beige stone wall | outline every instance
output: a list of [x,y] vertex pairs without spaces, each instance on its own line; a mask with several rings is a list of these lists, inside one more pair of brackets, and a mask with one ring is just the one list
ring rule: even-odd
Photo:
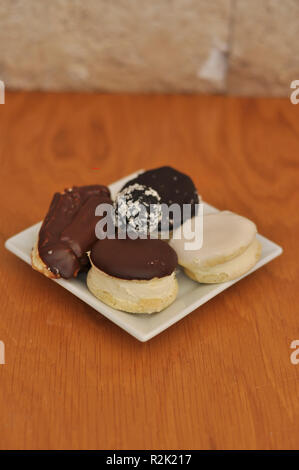
[[228,92],[246,95],[269,95],[284,96],[290,94],[290,82],[299,78],[299,0],[236,0],[234,8],[231,47],[229,62],[228,87]]
[[289,95],[291,81],[299,78],[299,57],[296,44],[296,34],[299,29],[299,0],[85,0],[0,0],[0,78],[8,87],[16,89],[69,90],[184,92],[202,92],[256,95]]

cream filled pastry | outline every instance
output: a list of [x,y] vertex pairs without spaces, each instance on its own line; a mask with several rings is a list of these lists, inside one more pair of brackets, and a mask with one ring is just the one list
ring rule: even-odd
[[95,227],[100,218],[94,214],[97,206],[102,203],[111,204],[110,193],[109,189],[105,186],[99,185],[90,185],[88,186],[74,187],[67,189],[60,193],[55,193],[46,216],[40,229],[37,240],[31,254],[32,267],[46,276],[52,278],[65,278],[76,277],[80,270],[88,271],[89,263],[87,253],[96,241]]
[[[118,225],[121,230],[123,224],[129,227],[132,231],[138,233],[146,231],[148,234],[155,226],[159,233],[167,228],[172,232],[172,229],[181,225],[183,221],[197,214],[199,201],[199,197],[192,179],[187,175],[169,166],[164,166],[143,172],[133,179],[128,181],[117,196],[115,203],[116,211],[120,217],[118,219]],[[161,206],[163,205],[170,206],[175,205],[180,208],[180,213],[178,217],[174,217],[173,212],[163,213]],[[190,214],[184,213],[184,206],[189,204],[190,210]],[[141,212],[141,208],[146,210]]]
[[157,239],[110,239],[106,238],[96,242],[90,253],[91,268],[87,277],[87,284],[90,291],[98,298],[111,307],[133,313],[152,313],[161,311],[173,302],[176,298],[178,287],[175,275],[175,269],[177,265],[177,256],[174,250],[164,241]]
[[203,242],[201,248],[194,250],[186,249],[186,241],[191,242],[195,227],[195,218],[192,219],[190,226],[180,238],[175,233],[169,245],[175,250],[178,256],[179,264],[185,268],[185,273],[192,279],[202,283],[216,283],[223,282],[234,279],[244,274],[254,266],[260,257],[261,253],[261,246],[256,237],[257,231],[256,226],[253,222],[246,218],[228,211],[224,211],[203,216]]

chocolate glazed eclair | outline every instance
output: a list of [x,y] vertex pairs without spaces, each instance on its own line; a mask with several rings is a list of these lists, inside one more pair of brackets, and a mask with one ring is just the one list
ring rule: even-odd
[[175,251],[164,241],[157,239],[107,239],[97,241],[93,246],[90,253],[91,268],[87,277],[87,284],[90,291],[99,299],[111,307],[133,313],[150,313],[159,312],[173,302],[176,298],[178,287],[175,275],[175,270],[178,261]]
[[78,274],[79,270],[87,270],[89,266],[89,260],[87,254],[91,247],[97,240],[95,233],[95,226],[101,217],[95,216],[95,209],[101,203],[112,204],[109,190],[106,186],[98,185],[88,185],[90,186],[74,187],[70,188],[61,193],[55,193],[52,200],[50,207],[39,232],[38,238],[31,255],[32,267],[46,276],[52,278],[58,278],[62,277],[67,279]]

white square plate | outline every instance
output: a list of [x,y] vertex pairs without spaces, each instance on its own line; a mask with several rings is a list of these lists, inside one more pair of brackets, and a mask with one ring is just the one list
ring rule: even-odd
[[[87,288],[85,280],[86,274],[80,274],[78,278],[69,280],[61,279],[53,280],[56,282],[92,307],[96,310],[139,340],[144,342],[152,338],[190,313],[209,300],[241,279],[264,265],[282,253],[282,248],[273,242],[258,234],[258,238],[262,245],[262,253],[261,258],[255,266],[247,273],[243,276],[235,280],[219,284],[199,284],[185,276],[181,270],[178,270],[177,277],[179,285],[179,290],[177,298],[169,307],[159,313],[148,315],[126,313],[114,309],[106,305],[91,294]],[[27,263],[31,264],[30,254],[38,233],[41,223],[40,222],[15,235],[7,240],[5,244],[6,248]],[[120,180],[114,183],[109,186],[113,197],[126,181],[134,177],[143,170],[141,170]],[[219,210],[204,202],[204,214],[218,211]]]

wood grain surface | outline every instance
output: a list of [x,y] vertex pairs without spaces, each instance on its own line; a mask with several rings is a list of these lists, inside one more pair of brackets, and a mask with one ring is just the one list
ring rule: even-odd
[[[0,265],[1,275],[0,340],[5,343],[6,364],[0,366],[0,448],[8,449],[294,449],[299,447],[299,365],[290,363],[291,342],[299,337],[299,259],[298,242],[299,220],[299,108],[286,99],[248,99],[195,96],[138,96],[86,94],[7,93],[5,105],[0,106],[0,148],[1,182],[0,187],[1,233]],[[41,275],[3,248],[4,241],[12,235],[42,219],[54,192],[75,184],[110,183],[141,167],[150,168],[170,164],[191,175],[204,199],[219,208],[232,210],[256,221],[260,232],[284,247],[284,254],[280,257],[219,295],[181,321],[147,343],[140,343],[69,293]]]

